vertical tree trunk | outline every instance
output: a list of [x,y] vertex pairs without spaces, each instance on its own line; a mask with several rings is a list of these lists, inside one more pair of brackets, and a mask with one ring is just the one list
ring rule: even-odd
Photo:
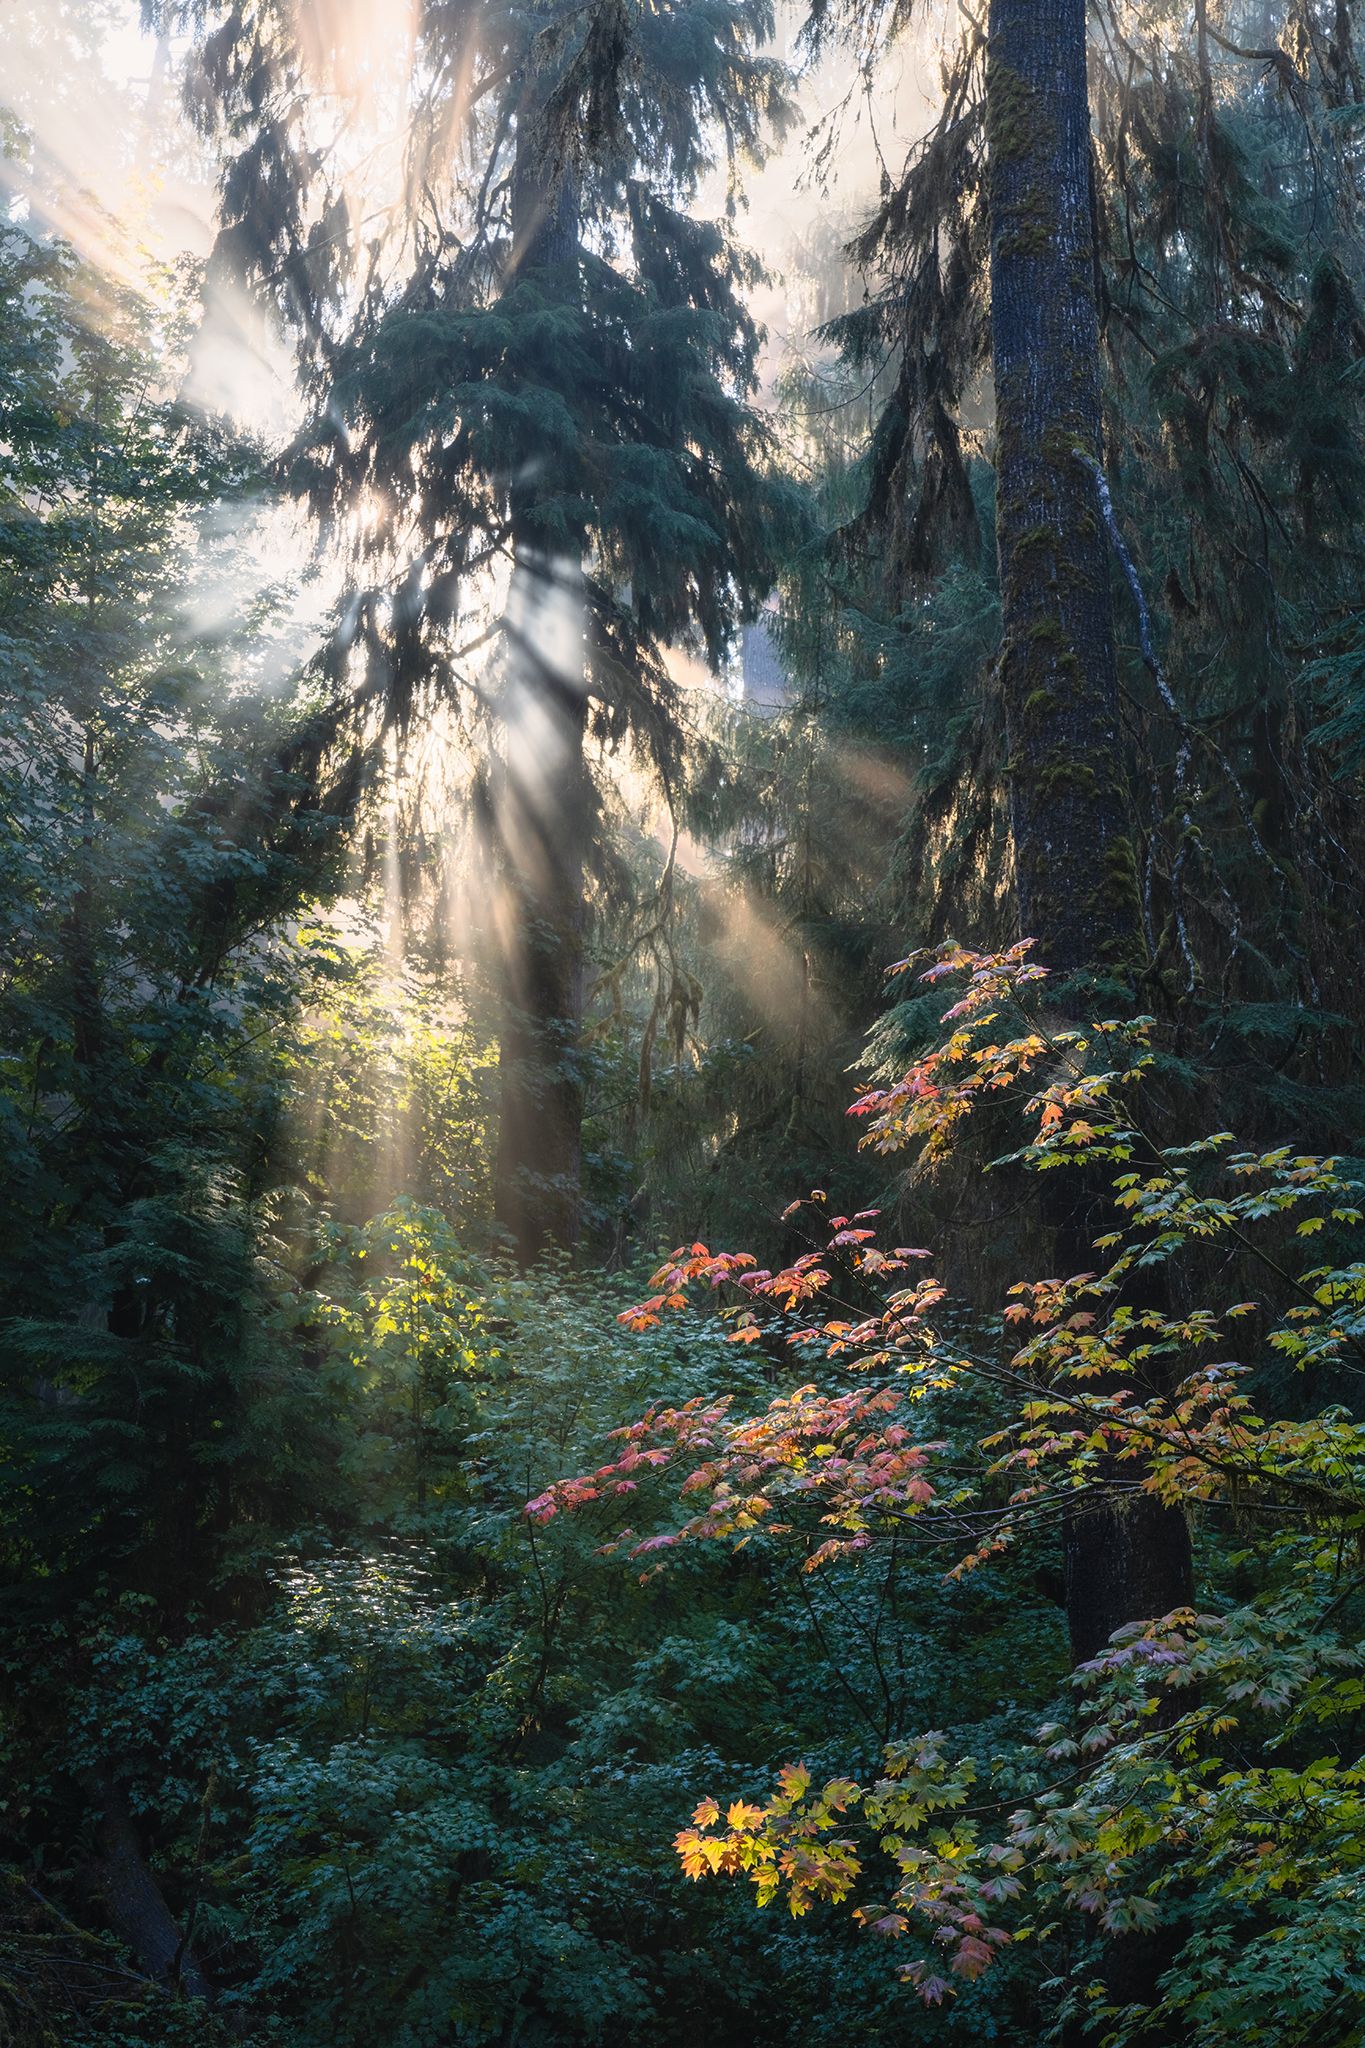
[[[1086,0],[991,0],[987,92],[992,250],[991,280],[997,446],[997,523],[1003,622],[1001,669],[1018,908],[1022,930],[1037,939],[1041,957],[1064,977],[1123,970],[1135,957],[1140,931],[1134,860],[1125,820],[1108,547],[1091,473],[1077,455],[1101,459],[1101,408],[1086,49]],[[1189,1537],[1184,1517],[1133,1491],[1131,1470],[1124,1491],[1095,1490],[1076,1506],[1065,1536],[1067,1605],[1073,1655],[1092,1656],[1119,1626],[1190,1603],[1192,1593]],[[1048,1176],[1044,1192],[1060,1265],[1069,1273],[1093,1269],[1101,1190],[1070,1174]]]
[[104,1028],[95,925],[99,856],[96,819],[98,758],[94,726],[88,723],[84,734],[81,782],[81,832],[78,875],[66,928],[70,964],[73,1054],[77,1067],[91,1087],[84,1107],[88,1112],[99,1108],[97,1071],[103,1052]]
[[[579,558],[549,544],[534,474],[514,481],[512,509],[514,566],[506,620],[507,666],[503,705],[505,757],[499,820],[503,875],[511,906],[504,946],[503,1018],[500,1047],[500,1115],[494,1192],[497,1219],[513,1238],[518,1260],[527,1265],[548,1248],[572,1248],[579,1234],[583,1094],[578,1045],[583,1013],[584,875],[594,817],[594,794],[585,756],[586,686]],[[545,167],[530,95],[518,136],[513,182],[513,269],[517,278],[551,292],[571,289],[578,249],[579,213],[575,182],[569,170]]]
[[1020,922],[1055,968],[1072,974],[1121,960],[1136,929],[1136,895],[1119,778],[1117,683],[1106,537],[1097,513],[1093,479],[1073,453],[1101,456],[1099,341],[1095,296],[1084,0],[992,0],[987,90],[992,243],[991,292],[997,427],[997,524],[1003,615],[1002,677]]

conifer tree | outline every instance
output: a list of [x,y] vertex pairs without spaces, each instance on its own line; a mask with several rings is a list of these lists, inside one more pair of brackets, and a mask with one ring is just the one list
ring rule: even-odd
[[1106,533],[1097,514],[1091,465],[1101,459],[1099,328],[1095,301],[1085,0],[996,0],[990,15],[985,114],[991,243],[991,341],[995,404],[996,525],[1002,605],[1001,685],[1019,924],[1065,974],[1094,973],[1131,955],[1135,909],[1120,780],[1118,688]]
[[[887,509],[915,480],[920,483],[920,567],[928,518],[956,512],[960,529],[967,490],[950,402],[963,383],[972,345],[988,349],[994,387],[995,516],[1001,608],[999,679],[1017,926],[1069,982],[1131,973],[1140,942],[1135,873],[1123,796],[1117,664],[1107,534],[1096,492],[1101,459],[1101,362],[1097,307],[1085,0],[993,0],[985,30],[968,28],[938,127],[862,241],[867,255],[885,241],[897,250],[893,305],[882,316],[901,323],[902,371],[875,454]],[[1124,1623],[1185,1604],[1190,1596],[1190,1541],[1180,1514],[1121,1490],[1093,1495],[1070,1518],[1066,1534],[1066,1594],[1073,1653],[1088,1658]],[[1070,1187],[1048,1207],[1058,1263],[1068,1273],[1091,1265],[1089,1201]],[[969,295],[967,245],[984,234],[990,250],[988,323],[974,332],[962,305]],[[864,31],[896,32],[908,10],[849,8]],[[912,418],[929,413],[931,444],[915,447]],[[817,8],[812,25],[817,37],[829,33],[831,9]],[[940,243],[946,219],[957,239],[945,268]]]
[[[1140,943],[1135,871],[1120,779],[1118,677],[1106,529],[1095,498],[1101,447],[1101,380],[1095,272],[1085,0],[994,0],[990,15],[985,107],[991,246],[991,335],[996,414],[996,523],[1002,610],[1001,686],[1019,923],[1067,978],[1130,971]],[[1181,1512],[1118,1485],[1075,1510],[1066,1530],[1066,1594],[1073,1652],[1078,1660],[1093,1656],[1123,1624],[1189,1604],[1192,1594],[1189,1538]],[[1058,1261],[1068,1273],[1092,1265],[1090,1199],[1070,1187],[1050,1204]]]
[[[1350,6],[1208,0],[1190,12],[1167,0],[1143,7],[1093,0],[1089,9],[1095,240],[1103,437],[1107,490],[1092,495],[1116,587],[1121,721],[1110,773],[1120,783],[1127,841],[1108,883],[1134,895],[1141,930],[1123,957],[1145,1005],[1180,1008],[1228,1084],[1261,1097],[1254,1114],[1271,1127],[1286,1073],[1344,1078],[1359,1010],[1340,972],[1359,865],[1351,800],[1355,583],[1361,502],[1360,268],[1353,238],[1360,75]],[[941,113],[850,250],[871,283],[870,301],[830,330],[863,375],[880,366],[885,397],[867,453],[865,509],[840,536],[866,562],[880,542],[887,600],[908,643],[937,576],[973,559],[982,494],[968,472],[993,423],[965,425],[961,396],[989,375],[993,345],[988,40],[971,26],[949,58]],[[934,892],[973,852],[986,858],[999,898],[1005,869],[991,854],[994,816],[1008,809],[1007,777],[990,770],[1018,753],[999,733],[1007,691],[961,693],[959,767],[925,842],[921,884],[940,932],[951,909]],[[914,10],[870,3],[835,14],[881,36]],[[1324,1030],[1305,1036],[1304,1010],[1324,1013]],[[1089,492],[1081,473],[1054,482]]]
[[[587,683],[580,606],[587,536],[580,518],[567,533],[545,533],[535,475],[509,490],[512,562],[509,600],[499,841],[515,906],[514,938],[505,959],[495,1210],[525,1263],[551,1244],[570,1248],[578,1237],[584,1092],[578,1064],[584,997],[584,889],[594,821],[594,798],[587,754]],[[576,262],[582,229],[576,169],[553,161],[547,134],[545,86],[532,72],[518,108],[506,290],[528,289],[571,315],[581,303]]]
[[405,721],[424,688],[489,695],[458,655],[459,628],[499,576],[502,657],[492,705],[502,760],[485,778],[487,809],[514,912],[505,973],[499,1209],[523,1261],[577,1234],[584,880],[594,857],[593,803],[585,751],[631,743],[671,794],[682,774],[680,708],[664,653],[683,642],[718,665],[736,625],[769,591],[783,496],[767,473],[766,433],[751,406],[760,340],[744,298],[755,271],[726,228],[694,219],[686,205],[716,157],[759,153],[766,127],[786,114],[782,70],[759,49],[773,27],[768,0],[696,0],[644,7],[627,0],[537,0],[535,5],[423,11],[406,76],[407,158],[387,275],[374,251],[363,279],[364,233],[326,183],[324,156],[309,143],[308,62],[291,8],[182,7],[201,30],[196,102],[208,123],[229,135],[220,264],[267,279],[304,348],[316,421],[297,446],[294,476],[322,516],[335,519],[366,494],[383,509],[369,535],[366,573],[333,652],[338,676],[360,642],[392,720]]
[[[884,535],[892,579],[903,592],[971,550],[972,512],[958,401],[976,373],[993,370],[995,498],[1002,622],[998,691],[986,696],[986,740],[949,785],[958,815],[990,807],[965,793],[975,777],[1005,792],[1018,923],[1057,967],[1125,982],[1142,1005],[1179,1011],[1225,1088],[1251,1093],[1264,1120],[1304,1080],[1345,1082],[1361,1022],[1356,992],[1343,985],[1340,926],[1356,899],[1359,855],[1350,789],[1361,434],[1354,366],[1364,338],[1351,219],[1359,182],[1353,142],[1362,90],[1349,6],[1274,5],[1023,7],[999,0],[982,31],[969,27],[949,67],[942,114],[853,250],[881,281],[871,305],[834,329],[859,364],[893,359],[892,391],[871,444],[862,535]],[[1071,1559],[1073,1639],[1086,1652],[1130,1611],[1171,1604],[1187,1581],[1182,1540],[1165,1517],[1122,1565],[1135,1526],[1126,1516],[1083,1571]],[[875,5],[814,11],[816,33],[837,17],[872,37],[895,32],[910,9]],[[1090,1264],[1080,1217],[1059,1239],[1058,1259]],[[1088,1598],[1125,1569],[1137,1574],[1128,1594]],[[1087,12],[1096,121],[1092,132],[1084,91]],[[1131,651],[1117,658],[1111,582]],[[1332,1093],[1341,1115],[1355,1115],[1349,1092]]]

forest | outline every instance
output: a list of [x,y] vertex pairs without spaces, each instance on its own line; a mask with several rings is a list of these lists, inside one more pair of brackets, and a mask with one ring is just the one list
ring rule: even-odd
[[1356,0],[2,0],[0,174],[0,2048],[1360,2048],[1365,2039],[1365,44]]

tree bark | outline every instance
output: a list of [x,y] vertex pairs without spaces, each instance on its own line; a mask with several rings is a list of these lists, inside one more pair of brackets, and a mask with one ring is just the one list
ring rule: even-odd
[[[1022,930],[1038,941],[1040,957],[1064,979],[1123,972],[1137,960],[1141,929],[1134,858],[1125,815],[1108,543],[1087,459],[1101,461],[1101,396],[1086,44],[1086,0],[991,0],[987,84],[998,538],[1003,637],[1000,661],[1018,911]],[[1078,1662],[1094,1655],[1120,1626],[1191,1604],[1192,1580],[1188,1530],[1183,1515],[1133,1491],[1131,1467],[1124,1488],[1098,1486],[1080,1500],[1065,1529],[1065,1582],[1072,1655]],[[1104,1189],[1069,1173],[1046,1176],[1043,1203],[1064,1272],[1091,1271]]]
[[96,1837],[100,1854],[93,1871],[110,1924],[132,1951],[148,1977],[198,2000],[210,2000],[210,1987],[171,1912],[145,1858],[126,1800],[108,1772],[100,1770],[87,1773],[87,1784],[96,1808]]
[[[498,825],[509,917],[504,941],[499,1130],[495,1175],[495,1212],[525,1266],[551,1248],[572,1249],[579,1236],[583,1092],[579,1053],[584,997],[585,870],[596,810],[585,752],[587,691],[581,592],[581,552],[554,551],[547,534],[535,475],[512,483],[513,571],[506,618],[507,662],[503,701],[504,755]],[[529,94],[519,126],[512,196],[512,272],[517,282],[536,285],[547,297],[574,289],[580,227],[577,185],[569,168],[546,165],[533,96]]]
[[987,125],[990,170],[992,332],[996,405],[997,527],[1003,620],[1001,669],[1020,921],[1056,968],[1072,974],[1121,960],[1136,928],[1136,890],[1119,773],[1118,691],[1109,582],[1108,543],[1097,514],[1093,478],[1074,455],[1102,456],[1084,0],[992,0],[988,62]]

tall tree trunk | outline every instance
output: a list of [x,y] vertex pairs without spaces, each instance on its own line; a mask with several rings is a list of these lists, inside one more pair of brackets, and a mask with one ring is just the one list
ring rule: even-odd
[[1097,513],[1093,479],[1073,451],[1101,458],[1099,343],[1095,293],[1084,0],[993,0],[990,19],[987,126],[990,163],[992,332],[997,419],[997,526],[1003,614],[1002,676],[1019,915],[1051,965],[1069,974],[1123,959],[1136,930],[1136,900],[1119,773],[1118,695],[1106,536]]
[[[505,939],[499,1130],[495,1177],[495,1215],[513,1239],[518,1260],[527,1265],[548,1248],[572,1248],[579,1235],[583,1091],[578,1051],[584,1000],[584,876],[594,817],[593,789],[585,755],[586,683],[579,557],[550,545],[533,475],[514,483],[512,508],[514,565],[507,615],[507,669],[503,710],[505,753],[499,820],[503,874],[511,905]],[[544,165],[538,121],[529,96],[519,131],[513,182],[513,267],[518,278],[550,292],[572,289],[580,236],[576,183],[569,169]]]
[[95,1106],[97,1069],[102,1058],[104,1031],[95,924],[99,857],[96,817],[98,758],[94,727],[88,724],[84,733],[81,784],[82,826],[77,883],[66,928],[70,963],[73,1053],[77,1066],[93,1085],[85,1107]]
[[[992,250],[991,279],[997,446],[997,523],[1003,622],[1001,669],[1018,908],[1022,930],[1037,939],[1041,957],[1065,978],[1125,969],[1141,941],[1136,875],[1122,791],[1117,676],[1106,532],[1100,517],[1093,474],[1076,455],[1101,460],[1101,403],[1086,48],[1086,0],[991,0],[987,94]],[[1067,1608],[1073,1655],[1091,1657],[1119,1626],[1191,1603],[1192,1581],[1188,1531],[1183,1516],[1132,1490],[1131,1471],[1123,1490],[1098,1488],[1076,1506],[1065,1536]],[[1092,1268],[1104,1190],[1071,1173],[1046,1177],[1045,1196],[1059,1260],[1070,1274]]]

